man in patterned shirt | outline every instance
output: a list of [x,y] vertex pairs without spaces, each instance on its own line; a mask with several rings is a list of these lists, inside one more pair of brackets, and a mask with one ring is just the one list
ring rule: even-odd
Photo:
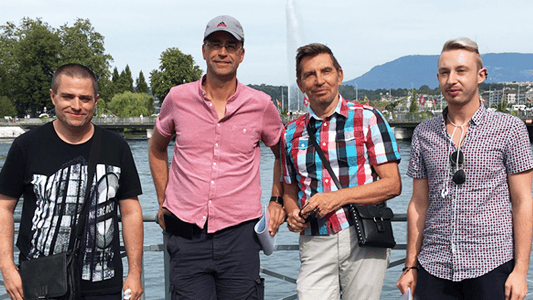
[[[320,44],[311,44],[298,49],[296,59],[298,87],[309,97],[311,111],[286,126],[281,143],[283,147],[282,160],[284,187],[284,200],[289,230],[300,233],[300,252],[301,268],[297,283],[298,298],[302,300],[311,299],[339,299],[342,292],[342,299],[379,299],[386,269],[389,261],[389,249],[379,248],[359,248],[354,227],[348,220],[347,204],[379,204],[401,193],[401,181],[398,168],[400,157],[393,132],[379,111],[367,105],[355,104],[344,100],[337,90],[343,80],[343,71],[329,48]],[[307,126],[316,133],[316,138],[344,189],[338,190],[310,141]],[[305,219],[313,211],[316,219],[306,223]]]
[[413,193],[408,209],[408,238],[406,266],[397,286],[403,293],[410,286],[416,299],[466,299],[470,300],[511,299],[523,299],[527,293],[527,277],[533,230],[532,168],[533,164],[530,142],[524,122],[508,114],[493,112],[485,108],[479,96],[478,85],[486,79],[487,71],[483,67],[476,43],[466,38],[456,38],[445,43],[438,64],[438,78],[442,94],[449,104],[441,115],[421,123],[415,130],[412,140],[411,155],[407,175],[413,178]]

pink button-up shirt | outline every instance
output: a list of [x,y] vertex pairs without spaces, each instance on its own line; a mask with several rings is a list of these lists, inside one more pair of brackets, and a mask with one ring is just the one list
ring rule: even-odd
[[278,143],[283,127],[280,117],[269,96],[237,82],[236,93],[227,100],[225,116],[219,120],[213,103],[200,86],[205,77],[198,81],[173,87],[164,100],[156,126],[159,132],[166,137],[176,133],[174,153],[169,173],[169,180],[166,191],[164,206],[183,221],[195,224],[203,228],[208,220],[208,232],[212,233],[237,224],[260,217],[263,212],[260,201],[261,193],[259,168],[260,164],[260,150],[259,141],[263,141],[265,145],[272,146]]

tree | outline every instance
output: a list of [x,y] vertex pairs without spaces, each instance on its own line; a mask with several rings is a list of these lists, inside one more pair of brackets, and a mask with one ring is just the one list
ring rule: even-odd
[[409,107],[409,112],[413,114],[417,112],[418,110],[417,95],[418,97],[417,90],[415,89],[413,89],[410,106]]
[[38,18],[34,20],[27,18],[23,18],[19,27],[9,21],[6,25],[0,26],[0,95],[8,96],[13,102],[19,114],[29,113],[35,116],[44,107],[52,107],[49,92],[53,72],[61,65],[68,63],[79,63],[87,66],[102,78],[109,77],[109,61],[113,60],[110,55],[104,54],[103,41],[103,36],[96,32],[88,20],[78,19],[71,28],[66,24],[56,30]]
[[0,99],[0,117],[7,116],[15,117],[17,114],[16,108],[15,107],[10,99],[6,96],[1,96]]
[[143,73],[142,70],[139,72],[139,76],[136,81],[136,92],[139,93],[144,93],[148,94],[149,93],[149,89],[147,84]]
[[127,88],[126,91],[134,92],[133,84],[134,80],[133,80],[131,71],[128,65],[126,65],[126,66],[123,73],[121,73],[121,75],[127,83],[126,88]]
[[78,63],[88,67],[100,78],[108,78],[110,75],[110,63],[114,60],[110,54],[105,54],[104,40],[104,36],[97,32],[88,19],[84,19],[78,18],[70,28],[67,24],[60,26],[59,35],[62,44],[61,59],[61,64],[72,63]]
[[112,83],[115,84],[117,83],[120,77],[120,75],[116,67],[115,67],[112,74]]
[[501,112],[509,113],[508,112],[510,111],[507,108],[507,103],[508,105],[507,101],[503,100],[501,102],[497,103],[496,107],[496,111]]
[[177,48],[169,48],[161,54],[159,70],[154,70],[149,74],[151,75],[150,82],[152,90],[152,94],[158,98],[161,104],[172,87],[174,86],[199,80],[202,74],[202,70],[196,65],[192,56],[184,54]]
[[151,115],[154,111],[153,106],[153,97],[147,94],[143,93],[133,93],[129,91],[120,94],[116,94],[111,101],[107,105],[107,109],[114,113],[116,115],[120,117],[131,117],[138,116],[142,115],[147,116]]
[[107,108],[106,101],[103,99],[98,99],[96,109],[95,116],[101,116],[106,113],[105,112],[106,106]]
[[11,70],[14,70],[16,65],[15,60],[13,56],[13,50],[14,46],[17,42],[17,38],[15,32],[17,30],[16,26],[12,23],[7,23],[6,25],[0,26],[1,33],[0,36],[0,95],[13,95],[13,92],[12,92],[14,84]]
[[124,69],[120,74],[118,80],[117,79],[115,83],[114,81],[114,95],[123,93],[127,91],[132,92],[133,92],[133,87],[131,83],[131,91],[130,88],[130,83],[131,75],[128,79],[128,75]]
[[23,18],[20,28],[15,28],[11,33],[14,35],[8,38],[14,41],[11,54],[13,61],[13,69],[8,71],[9,75],[13,78],[12,82],[13,88],[7,96],[12,97],[15,105],[19,114],[24,114],[29,110],[32,115],[36,116],[38,112],[46,106],[51,107],[52,105],[49,94],[50,85],[53,72],[58,66],[61,47],[60,39],[54,29],[39,19],[33,20],[27,18]]

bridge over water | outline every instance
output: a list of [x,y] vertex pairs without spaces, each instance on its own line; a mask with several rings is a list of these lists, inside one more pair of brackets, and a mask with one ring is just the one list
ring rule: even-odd
[[[131,117],[127,118],[111,117],[95,117],[92,122],[103,127],[117,132],[128,137],[147,138],[151,137],[152,131],[158,117]],[[396,113],[387,118],[390,125],[395,131],[395,135],[397,139],[409,139],[412,135],[414,128],[422,121],[431,116],[425,113],[409,115],[407,114]],[[0,120],[0,128],[18,127],[27,130],[40,126],[54,119],[43,120],[36,118],[22,119],[16,121]],[[531,141],[533,141],[533,122],[532,124],[533,115],[522,114],[518,116],[526,123]],[[6,128],[4,134],[0,136],[5,138],[16,137],[21,131],[12,131],[12,133]],[[281,116],[284,123],[287,123],[298,116]]]

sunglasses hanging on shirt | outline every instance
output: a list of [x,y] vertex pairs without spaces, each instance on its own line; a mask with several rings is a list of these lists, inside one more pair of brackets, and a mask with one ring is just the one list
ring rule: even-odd
[[452,180],[455,184],[460,186],[466,182],[466,174],[464,170],[465,161],[463,152],[459,150],[458,150],[451,153],[449,159],[450,157],[450,175],[452,176]]

